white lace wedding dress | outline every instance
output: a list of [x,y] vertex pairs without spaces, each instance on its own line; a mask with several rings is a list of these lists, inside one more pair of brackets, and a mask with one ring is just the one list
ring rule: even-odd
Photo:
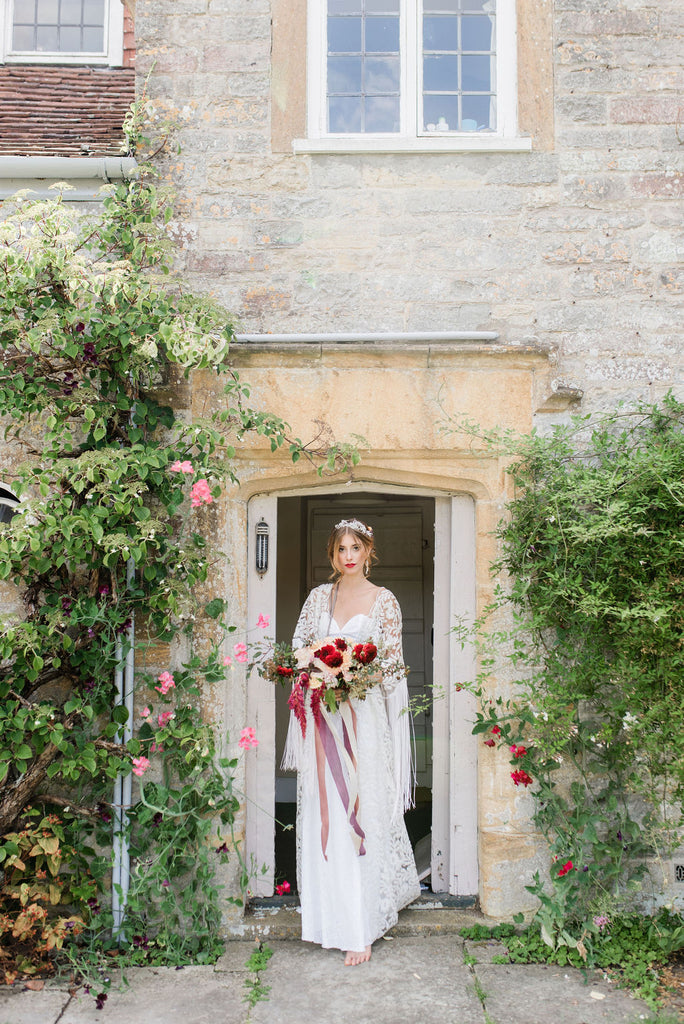
[[[326,760],[325,765],[329,826],[325,857],[323,851],[314,724],[308,701],[306,737],[302,738],[300,726],[291,714],[284,766],[298,769],[297,846],[297,873],[302,916],[302,939],[330,948],[360,951],[387,931],[397,921],[398,911],[421,893],[414,860],[402,813],[412,801],[412,780],[409,714],[400,712],[409,702],[405,677],[384,672],[382,684],[369,690],[365,700],[352,700],[357,722],[357,771],[359,799],[358,822],[365,835],[363,855],[356,852],[347,815]],[[385,648],[395,661],[402,662],[400,609],[395,598],[387,589],[380,589],[369,615],[357,614],[345,624],[338,624],[330,613],[331,584],[313,589],[302,608],[293,643],[297,648],[332,635],[356,642],[370,641]],[[333,714],[329,721],[341,733],[340,714]]]

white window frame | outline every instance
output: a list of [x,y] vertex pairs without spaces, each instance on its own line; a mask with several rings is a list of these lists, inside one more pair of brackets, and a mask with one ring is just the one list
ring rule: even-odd
[[497,0],[496,15],[496,81],[497,127],[495,131],[477,132],[422,133],[418,131],[418,111],[421,61],[418,49],[422,0],[401,0],[400,33],[401,45],[401,124],[399,133],[363,133],[351,134],[329,133],[326,126],[327,64],[326,32],[327,0],[308,0],[307,19],[307,138],[294,141],[295,152],[391,152],[414,151],[430,152],[468,150],[490,151],[531,149],[531,139],[519,136],[517,124],[517,33],[516,0]]
[[104,46],[101,52],[71,52],[17,51],[12,50],[12,38],[14,6],[22,0],[0,0],[0,63],[12,64],[79,65],[93,65],[119,67],[123,65],[123,30],[124,10],[122,0],[105,0]]

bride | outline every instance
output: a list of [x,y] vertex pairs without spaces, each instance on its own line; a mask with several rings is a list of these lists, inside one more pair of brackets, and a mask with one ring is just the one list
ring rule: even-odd
[[[351,718],[356,736],[355,758],[345,758],[345,779],[334,778],[315,728],[307,697],[305,738],[292,714],[283,765],[298,770],[297,831],[297,869],[302,918],[302,939],[346,951],[345,964],[354,966],[370,959],[372,943],[396,923],[399,910],[419,896],[420,886],[402,814],[413,802],[413,778],[406,675],[391,668],[403,663],[401,639],[401,613],[394,594],[367,579],[376,553],[372,529],[356,518],[335,524],[326,549],[333,569],[332,582],[315,588],[304,603],[292,642],[296,649],[330,636],[377,644],[385,663],[380,684],[369,689],[364,700],[351,699]],[[341,780],[343,791],[358,792],[355,816],[343,803],[338,788]],[[337,732],[340,749],[345,745],[341,713],[331,714],[328,725]]]

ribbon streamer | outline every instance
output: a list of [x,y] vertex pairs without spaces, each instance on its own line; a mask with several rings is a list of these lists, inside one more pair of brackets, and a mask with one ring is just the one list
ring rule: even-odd
[[345,811],[356,853],[360,856],[365,855],[365,834],[358,821],[359,801],[357,766],[357,728],[355,711],[348,701],[340,706],[339,712],[342,723],[342,737],[334,727],[329,712],[322,704],[315,726],[315,742],[321,823],[321,840],[323,855],[327,861],[327,844],[329,833],[329,814],[325,775],[325,762],[327,761],[335,785]]

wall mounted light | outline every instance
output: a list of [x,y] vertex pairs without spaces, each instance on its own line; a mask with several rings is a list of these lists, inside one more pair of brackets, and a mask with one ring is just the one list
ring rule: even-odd
[[263,576],[267,572],[268,568],[269,538],[269,526],[262,517],[256,527],[256,570],[259,576]]

